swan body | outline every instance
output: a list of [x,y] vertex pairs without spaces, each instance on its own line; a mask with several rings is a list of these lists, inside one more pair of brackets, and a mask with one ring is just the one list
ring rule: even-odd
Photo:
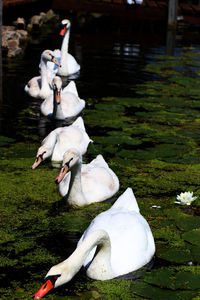
[[[102,155],[99,155],[93,160],[88,164],[82,164],[82,157],[81,153],[77,150],[72,148],[66,151],[63,158],[63,165],[58,176],[56,178],[56,183],[59,183],[59,191],[62,196],[68,196],[68,204],[75,206],[82,206],[96,202],[100,202],[105,200],[113,196],[119,189],[119,181],[116,175],[109,167]],[[68,170],[71,170],[71,174],[67,173]]]
[[41,56],[40,64],[41,68],[41,76],[37,76],[32,78],[27,84],[25,87],[25,91],[31,96],[35,98],[39,98],[44,99],[48,97],[52,92],[51,82],[53,78],[53,74],[50,78],[49,74],[47,70],[47,63],[48,61],[54,63],[58,66],[60,66],[59,62],[57,60],[54,55],[53,51],[49,50],[44,50]]
[[63,37],[62,45],[61,46],[61,50],[58,49],[54,50],[54,54],[58,60],[59,62],[60,60],[61,67],[57,68],[54,64],[49,62],[47,66],[48,66],[48,68],[51,72],[56,73],[61,76],[68,76],[76,73],[80,70],[80,66],[75,59],[70,53],[68,53],[69,40],[70,30],[71,24],[69,20],[65,19],[63,21],[62,19],[62,24],[63,28],[60,33]]
[[[45,278],[45,284],[41,287],[39,291],[34,294],[35,300],[43,297],[50,289],[55,288],[70,281],[83,265],[86,269],[86,272],[89,277],[96,280],[107,280],[129,273],[138,269],[148,263],[152,258],[155,252],[155,245],[153,236],[150,228],[147,222],[140,213],[138,205],[134,195],[132,189],[128,188],[117,200],[111,208],[95,217],[80,239],[74,252],[67,259],[51,268]],[[98,252],[95,254],[96,249]]]
[[44,100],[40,108],[43,115],[51,117],[55,119],[62,120],[73,117],[77,116],[83,109],[85,106],[85,101],[79,98],[75,83],[76,82],[72,81],[62,90],[61,91],[62,85],[62,81],[60,77],[56,76],[53,80],[53,88],[54,90],[53,95],[51,95]]
[[43,161],[48,158],[55,162],[62,162],[63,156],[67,149],[74,147],[78,148],[83,155],[87,150],[89,143],[92,142],[85,130],[83,119],[80,116],[73,124],[69,126],[61,127],[57,128],[50,133],[42,142],[42,144],[39,148],[37,154],[36,159],[33,165],[32,164],[32,169],[34,169]]

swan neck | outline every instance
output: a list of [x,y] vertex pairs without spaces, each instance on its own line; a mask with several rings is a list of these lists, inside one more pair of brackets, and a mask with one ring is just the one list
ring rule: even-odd
[[81,175],[81,170],[82,160],[80,157],[78,161],[72,168],[71,171],[71,178],[70,182],[69,191],[68,201],[71,205],[78,206],[82,206],[86,204],[87,202],[87,200],[86,200],[82,190]]
[[47,75],[47,62],[42,59],[41,60],[41,65],[40,63],[41,67],[41,92],[46,89],[49,89],[49,87]]
[[[87,275],[93,279],[97,279],[104,280],[112,278],[112,273],[110,263],[110,251],[111,253],[110,240],[108,234],[102,230],[98,230],[100,231],[95,231],[86,236],[69,258],[63,262],[63,270],[67,265],[67,271],[68,273],[70,269],[70,280],[78,272],[84,263],[87,257],[93,248],[94,248],[96,245],[99,251],[91,263],[87,271]],[[68,275],[68,281],[69,279],[69,272]]]
[[54,89],[53,96],[53,109],[52,118],[56,118],[57,111],[58,107],[58,105],[56,101],[56,92]]
[[67,61],[68,51],[69,41],[70,29],[69,29],[64,36],[61,47],[61,68],[62,68],[68,64],[66,63]]

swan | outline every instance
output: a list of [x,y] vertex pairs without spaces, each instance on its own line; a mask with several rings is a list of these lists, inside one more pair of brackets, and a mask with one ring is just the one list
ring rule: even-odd
[[[67,259],[51,268],[45,277],[45,282],[37,292],[32,296],[36,299],[39,299],[52,289],[60,286],[70,281],[83,265],[86,269],[86,272],[89,277],[95,280],[109,280],[134,271],[140,268],[150,262],[155,252],[155,242],[150,228],[144,217],[140,214],[138,205],[133,192],[131,188],[127,188],[125,192],[118,198],[111,208],[95,217],[80,239],[74,252]],[[95,254],[96,248],[98,252]]]
[[40,64],[41,68],[41,76],[34,77],[29,81],[25,87],[25,91],[31,96],[35,98],[39,98],[44,99],[48,97],[52,92],[51,82],[53,78],[53,74],[52,77],[49,77],[47,69],[47,62],[50,61],[57,65],[57,66],[61,66],[54,55],[53,51],[49,50],[44,50],[41,56]]
[[74,81],[71,81],[62,91],[61,89],[62,85],[62,81],[60,77],[56,76],[53,80],[53,87],[54,93],[48,97],[44,100],[40,107],[42,114],[46,116],[49,116],[55,119],[63,120],[67,118],[75,117],[76,116],[82,111],[85,106],[85,100],[80,99],[77,92],[76,85]]
[[[119,181],[117,177],[113,171],[109,167],[102,155],[99,155],[93,160],[88,164],[82,164],[82,156],[80,152],[76,149],[71,148],[66,151],[63,157],[63,165],[58,175],[55,180],[56,183],[59,184],[59,190],[61,195],[65,197],[68,193],[68,204],[75,206],[82,206],[96,202],[100,202],[105,200],[113,196],[119,189]],[[68,170],[71,170],[71,174],[67,173]]]
[[72,125],[63,127],[56,128],[55,130],[51,131],[47,137],[42,141],[42,145],[38,148],[36,159],[31,168],[34,169],[43,161],[50,157],[53,162],[62,162],[64,153],[66,152],[66,150],[72,147],[76,147],[83,155],[87,150],[87,148],[90,142],[92,142],[85,130],[84,123],[82,117],[79,117]]
[[59,34],[63,36],[62,46],[61,44],[61,50],[58,49],[54,50],[54,54],[58,60],[59,62],[60,60],[61,67],[59,68],[56,67],[54,63],[48,62],[47,66],[50,71],[54,73],[56,73],[61,76],[68,76],[76,73],[80,70],[80,66],[75,59],[68,51],[69,39],[71,23],[68,19],[64,19],[61,23],[63,27]]

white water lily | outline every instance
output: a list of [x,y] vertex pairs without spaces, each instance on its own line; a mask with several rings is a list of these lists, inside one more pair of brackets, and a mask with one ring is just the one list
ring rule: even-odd
[[193,192],[185,192],[183,193],[179,194],[181,195],[177,195],[177,201],[175,201],[175,203],[183,205],[189,205],[195,200],[196,200],[197,197],[193,197]]

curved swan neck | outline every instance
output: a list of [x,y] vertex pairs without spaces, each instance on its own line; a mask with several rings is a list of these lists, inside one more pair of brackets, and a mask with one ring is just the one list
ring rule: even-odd
[[66,64],[67,60],[68,52],[69,40],[70,30],[69,28],[66,32],[66,34],[64,36],[61,47],[61,68],[58,70],[60,71],[60,69],[66,68],[67,68],[67,62]]
[[53,109],[52,118],[56,118],[57,111],[58,107],[58,105],[56,101],[56,92],[54,89],[53,96]]
[[79,159],[77,163],[72,167],[71,172],[71,177],[69,189],[68,201],[71,205],[78,206],[82,206],[86,204],[87,202],[87,200],[86,200],[82,190],[81,176],[81,172],[82,160],[80,156]]
[[[103,230],[99,230],[91,233],[85,237],[85,238],[78,246],[68,259],[67,259],[53,268],[59,267],[62,272],[62,284],[67,282],[72,279],[75,274],[79,271],[90,252],[95,246],[98,246],[99,251],[90,265],[87,271],[87,275],[93,279],[106,280],[112,278],[112,273],[110,263],[110,251],[111,253],[110,240],[108,234]],[[51,274],[51,270],[47,275],[47,276]]]
[[41,64],[40,62],[41,70],[41,94],[44,90],[49,89],[49,85],[47,75],[47,62],[42,59],[41,60]]

